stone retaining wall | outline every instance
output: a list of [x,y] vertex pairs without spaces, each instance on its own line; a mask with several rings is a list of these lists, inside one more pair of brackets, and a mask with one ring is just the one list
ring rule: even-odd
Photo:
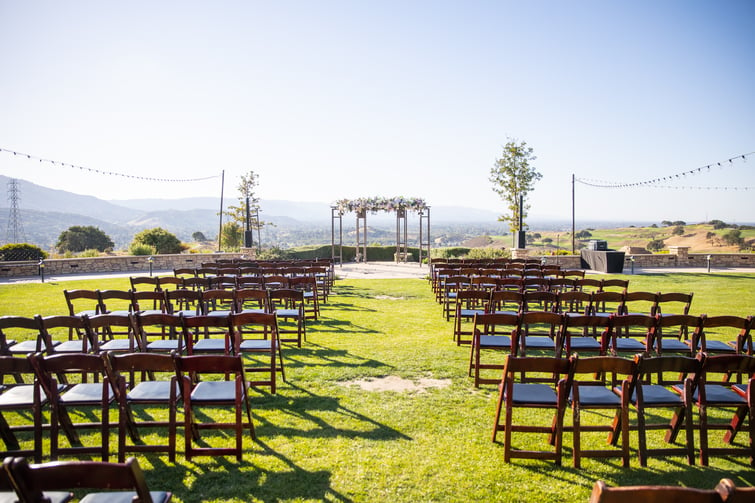
[[[149,261],[147,256],[114,256],[108,257],[73,258],[63,259],[50,259],[44,261],[44,274],[56,275],[73,273],[77,274],[119,272],[149,272]],[[224,253],[206,254],[195,254],[154,255],[152,263],[153,270],[170,270],[178,268],[199,268],[203,262],[213,262],[220,259],[232,259],[241,257],[241,253]],[[39,262],[23,262],[0,262],[0,277],[34,276],[39,274]]]
[[[711,267],[718,268],[724,267],[755,268],[755,254],[688,254],[686,249],[677,249],[668,254],[625,254],[625,273],[631,269],[631,258],[634,257],[635,267],[642,268],[694,267],[699,268],[707,267],[709,256]],[[51,275],[117,272],[149,272],[148,256],[114,256],[108,257],[54,259],[44,260],[45,274]],[[192,254],[154,255],[152,264],[153,270],[170,270],[178,268],[199,268],[203,262],[212,262],[221,259],[241,258],[242,253],[215,253],[213,254]],[[25,262],[0,262],[0,277],[18,277],[39,275],[39,266],[37,262],[23,261]],[[528,258],[544,259],[546,265],[558,265],[565,269],[581,269],[580,256],[567,255],[547,256],[542,257],[533,253]]]

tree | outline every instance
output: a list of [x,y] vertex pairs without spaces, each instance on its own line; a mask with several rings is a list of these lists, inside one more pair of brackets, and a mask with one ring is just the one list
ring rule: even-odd
[[[260,206],[260,200],[256,193],[259,177],[254,171],[250,171],[245,175],[241,175],[241,180],[237,188],[239,195],[239,202],[238,206],[229,206],[225,213],[231,220],[231,222],[236,223],[243,233],[246,229],[258,230],[270,223],[260,221],[258,217]],[[249,222],[247,222],[247,200],[249,208]],[[221,244],[225,237],[221,237]],[[224,224],[223,229],[226,228]]]
[[722,239],[727,245],[734,246],[740,246],[744,244],[744,239],[741,235],[741,231],[737,229],[732,229],[722,235]]
[[724,222],[718,219],[714,219],[709,222],[710,226],[711,224],[715,230],[720,230],[725,228],[729,226]]
[[136,234],[133,239],[132,245],[143,245],[152,246],[158,254],[174,254],[182,252],[184,247],[179,239],[173,234],[164,229],[158,227],[156,228],[144,230]]
[[646,246],[647,250],[651,251],[652,252],[656,252],[662,250],[665,246],[665,244],[663,240],[654,239],[649,242]]
[[60,253],[71,252],[81,252],[85,250],[95,249],[101,252],[113,248],[114,244],[110,237],[104,232],[98,228],[93,226],[72,226],[61,233],[56,244],[56,247]]
[[680,236],[684,234],[685,230],[683,226],[681,225],[676,225],[672,231],[672,235],[678,235]]
[[592,237],[592,233],[587,230],[582,230],[575,233],[575,238],[578,239],[586,239]]
[[198,242],[204,241],[208,241],[205,235],[201,232],[197,231],[192,234],[192,239],[193,239]]
[[220,244],[221,249],[228,251],[238,250],[242,245],[243,229],[237,222],[228,222],[223,224],[222,237]]
[[510,231],[525,230],[519,228],[520,214],[523,222],[529,208],[528,204],[520,205],[520,198],[525,198],[533,188],[534,183],[543,177],[529,163],[537,159],[532,148],[527,146],[526,142],[519,142],[510,139],[503,148],[502,157],[496,160],[494,167],[490,171],[490,180],[493,184],[493,191],[497,193],[504,202],[508,204],[507,208],[511,213],[499,216],[499,221],[508,222]]

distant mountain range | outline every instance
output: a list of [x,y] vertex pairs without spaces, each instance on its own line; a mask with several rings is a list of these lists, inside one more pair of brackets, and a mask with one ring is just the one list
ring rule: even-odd
[[[126,248],[135,233],[148,228],[163,227],[185,241],[191,241],[193,233],[199,231],[210,239],[216,238],[219,222],[220,198],[212,198],[106,200],[50,188],[18,179],[20,198],[19,207],[22,239],[46,249],[52,249],[61,232],[74,225],[97,226],[113,239],[117,249]],[[329,203],[274,200],[261,200],[260,218],[275,225],[264,230],[263,241],[283,246],[295,246],[299,244],[329,243],[331,239],[331,211]],[[503,233],[506,227],[498,221],[496,212],[460,207],[438,206],[431,209],[433,231],[444,226],[457,227],[463,226],[478,232]],[[367,221],[371,229],[384,228],[369,239],[385,234],[387,239],[395,238],[395,216],[387,214],[368,215]],[[10,209],[7,203],[0,210],[0,241],[7,242]],[[355,227],[355,217],[351,215],[343,218],[344,231],[348,232]],[[0,175],[0,190],[7,188],[10,178]],[[235,199],[224,200],[224,207],[239,204]],[[410,214],[409,226],[413,228],[418,226]]]

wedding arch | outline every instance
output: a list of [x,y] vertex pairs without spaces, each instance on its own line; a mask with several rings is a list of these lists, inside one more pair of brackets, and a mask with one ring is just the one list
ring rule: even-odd
[[[423,199],[398,197],[388,198],[372,197],[374,198],[343,199],[335,202],[331,207],[332,229],[332,259],[340,264],[343,264],[343,228],[342,223],[344,214],[353,211],[356,215],[356,262],[367,262],[367,212],[374,214],[380,211],[388,212],[392,211],[396,213],[396,253],[394,259],[397,263],[407,261],[408,254],[407,213],[412,212],[419,214],[419,265],[422,265],[424,251],[425,257],[429,259],[430,249],[430,208]],[[336,234],[336,223],[339,230]]]

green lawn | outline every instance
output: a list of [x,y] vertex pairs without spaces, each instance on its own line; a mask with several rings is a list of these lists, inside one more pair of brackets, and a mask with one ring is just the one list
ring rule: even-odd
[[[710,467],[688,466],[682,458],[651,459],[647,468],[640,468],[636,456],[636,436],[632,434],[632,468],[623,470],[617,460],[583,460],[583,469],[571,469],[571,433],[564,434],[564,467],[544,461],[518,460],[504,465],[502,445],[490,441],[497,391],[495,385],[476,390],[466,372],[470,349],[457,347],[452,340],[452,323],[445,321],[425,280],[340,280],[319,321],[308,324],[308,339],[301,349],[286,346],[284,353],[288,382],[281,385],[276,396],[257,390],[252,392],[258,442],[246,438],[244,462],[238,463],[232,458],[199,458],[187,463],[181,454],[183,442],[180,438],[177,464],[170,464],[166,456],[140,456],[151,487],[174,490],[175,501],[382,501],[405,502],[430,501],[586,501],[596,478],[613,485],[644,484],[674,484],[711,488],[724,476],[738,484],[755,485],[755,473],[744,458],[712,458]],[[755,315],[755,274],[630,275],[630,290],[695,292],[692,313]],[[0,286],[0,314],[62,314],[66,312],[63,288],[128,288],[127,277],[100,280]],[[393,375],[417,384],[427,378],[439,380],[440,387],[406,391],[367,391],[349,381]],[[541,437],[525,439],[522,444],[540,448]],[[587,421],[607,421],[611,419],[590,412]],[[230,442],[225,436],[217,433],[210,443]],[[533,420],[549,421],[547,414],[532,413]],[[655,435],[650,437],[653,446],[663,442]],[[604,438],[594,437],[595,446],[604,444]]]

